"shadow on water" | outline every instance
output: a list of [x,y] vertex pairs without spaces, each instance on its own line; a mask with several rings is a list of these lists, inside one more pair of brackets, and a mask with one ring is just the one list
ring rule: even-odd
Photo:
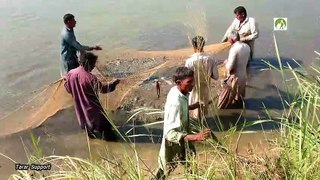
[[[261,119],[272,119],[276,120],[275,114],[280,115],[287,106],[285,102],[292,102],[294,96],[288,92],[279,88],[277,84],[282,80],[277,78],[273,83],[271,77],[277,73],[276,71],[270,71],[270,65],[280,70],[280,65],[276,57],[263,57],[259,58],[255,58],[249,62],[248,69],[248,83],[246,87],[246,97],[244,101],[245,109],[242,114],[242,105],[235,105],[227,109],[219,110],[219,114],[220,124],[217,117],[208,117],[208,126],[215,131],[225,131],[234,128],[237,130],[253,131],[268,130],[278,129],[279,125],[276,121],[274,122],[266,121],[262,122]],[[302,64],[302,60],[294,60],[291,58],[281,57],[281,61],[282,69],[289,69],[289,65],[292,69],[299,68]],[[270,110],[277,113],[268,114]]]
[[[256,84],[249,84],[246,89],[263,95],[262,97],[254,96],[254,95],[245,99],[245,104],[246,110],[257,112],[252,114],[248,113],[239,117],[242,107],[233,107],[232,109],[220,110],[219,113],[219,118],[222,124],[218,123],[217,117],[208,117],[208,126],[214,131],[225,131],[235,126],[237,130],[241,130],[244,124],[249,122],[250,123],[255,122],[260,119],[267,119],[267,114],[265,113],[263,103],[267,109],[279,110],[279,111],[283,110],[282,99],[290,102],[292,95],[288,96],[286,92],[278,89],[276,86],[268,82],[262,82],[264,86],[259,88]],[[85,141],[84,131],[80,129],[74,113],[73,107],[62,111],[58,112],[54,119],[46,121],[43,125],[33,131],[36,136],[42,136],[47,137],[49,144],[51,137],[71,137],[81,135],[81,139]],[[136,128],[132,129],[132,125],[128,124],[119,128],[121,133],[129,136],[131,142],[160,143],[161,141],[163,131],[162,128],[163,125],[148,127],[143,127],[144,122],[136,120],[135,123]],[[266,57],[264,58],[256,58],[249,63],[250,74],[258,78],[261,71],[270,67],[260,59],[263,59],[276,67],[280,67],[275,57]],[[256,124],[249,127],[244,127],[244,130],[270,130],[279,128],[278,123],[268,122],[263,122],[265,123]],[[297,68],[300,66],[290,58],[282,58],[283,69],[289,67],[285,65],[289,63],[292,68]],[[158,73],[154,76],[160,77],[164,76],[169,78],[168,73]],[[276,93],[265,95],[265,93],[271,90],[276,92]],[[72,140],[68,138],[64,138],[67,144]],[[23,136],[23,139],[29,138],[28,134],[27,136]],[[174,71],[175,68],[170,68],[170,71]],[[123,74],[118,74],[118,76],[123,76]],[[297,62],[301,64],[301,60]],[[281,99],[279,95],[283,98]],[[289,99],[285,98],[289,97]]]
[[134,128],[133,125],[128,124],[119,128],[119,131],[126,137],[127,137],[129,141],[127,142],[144,143],[161,143],[162,136],[163,132],[162,127],[163,126],[161,123],[161,128],[149,127],[143,127],[143,126],[145,123],[141,121],[135,121]]
[[[278,123],[274,122],[267,121],[258,123],[257,121],[261,121],[256,117],[248,117],[240,116],[236,113],[231,113],[233,114],[225,115],[221,115],[219,116],[220,122],[217,117],[211,117],[207,118],[208,125],[213,131],[224,132],[222,131],[227,131],[234,128],[234,130],[239,131],[239,130],[248,131],[253,131],[270,130],[279,129],[279,126],[280,127]],[[263,119],[264,118],[260,117],[261,118]]]
[[[41,142],[44,147],[50,148],[56,146],[61,146],[60,151],[58,147],[56,152],[62,152],[67,148],[63,147],[71,142],[69,141],[76,140],[73,138],[77,137],[77,142],[73,142],[70,144],[75,144],[79,141],[80,142],[86,142],[87,140],[85,130],[80,128],[75,114],[74,108],[72,107],[59,111],[56,115],[50,118],[40,126],[32,130],[28,130],[15,134],[7,139],[14,139],[21,136],[21,140],[26,141],[30,141],[30,131],[37,137],[41,137]],[[114,121],[118,129],[123,136],[127,138],[128,142],[145,143],[160,143],[162,136],[162,124],[159,125],[159,127],[144,127],[145,122],[138,120],[134,120],[134,128],[132,128],[133,123],[131,121],[120,126],[121,122]],[[118,119],[125,118],[125,115],[121,114]],[[119,142],[125,142],[125,141],[119,138]],[[58,139],[64,139],[63,140],[56,141]],[[83,143],[85,148],[86,144],[87,143]],[[112,118],[113,120],[116,116]]]
[[245,106],[247,110],[259,111],[263,111],[266,109],[271,109],[282,110],[287,107],[287,104],[284,102],[290,102],[293,100],[294,96],[291,94],[286,92],[279,89],[273,85],[269,84],[268,83],[265,87],[265,89],[261,89],[254,87],[253,88],[262,92],[265,91],[272,91],[277,93],[277,95],[269,95],[262,98],[253,98],[253,97],[245,99]]
[[[219,111],[220,124],[216,116],[207,118],[208,126],[214,131],[226,131],[233,128],[238,131],[243,129],[245,131],[255,131],[279,129],[279,123],[267,121],[262,122],[261,119],[268,119],[270,118],[266,110],[277,111],[278,114],[287,107],[284,102],[291,102],[293,99],[293,95],[286,92],[280,89],[272,82],[268,81],[268,77],[263,77],[262,72],[270,69],[268,63],[276,68],[280,68],[280,65],[276,57],[265,57],[261,58],[256,58],[249,62],[249,76],[255,76],[261,84],[255,84],[255,83],[247,85],[247,91],[254,93],[245,99],[244,103],[246,111],[251,111],[241,114],[242,106],[237,105],[233,106],[229,109]],[[149,128],[142,127],[143,123],[142,121],[136,121],[137,128],[133,130],[131,126],[122,127],[121,132],[124,134],[129,135],[132,142],[143,142],[158,143],[161,141],[162,131],[162,126],[158,128]],[[302,61],[284,57],[281,57],[282,69],[288,69],[290,65],[292,69],[299,68],[302,63]],[[157,74],[157,76],[165,76],[169,73],[164,74]],[[275,114],[271,114],[271,119],[276,120],[278,119],[272,116]],[[269,71],[268,73],[278,73]],[[176,68],[172,68],[173,71]],[[257,96],[254,94],[260,94]]]
[[[270,68],[269,64],[274,67],[278,69],[281,67],[277,58],[278,57],[272,57],[268,56],[266,57],[261,57],[253,58],[253,60],[249,61],[248,70],[249,68],[249,74],[251,75],[256,74],[262,71]],[[289,66],[293,69],[301,67],[299,66],[304,64],[303,63],[301,60],[293,60],[292,58],[284,57],[280,57],[283,70],[284,69],[288,69],[289,67]]]
[[[269,64],[279,70],[282,64],[282,69],[289,69],[289,65],[292,69],[299,68],[302,64],[302,60],[294,60],[291,58],[281,57],[281,65],[276,57],[262,57],[260,58],[255,58],[249,62],[248,69],[249,82],[247,86],[247,92],[257,91],[265,96],[261,97],[250,97],[245,99],[245,105],[247,110],[261,111],[267,109],[272,109],[283,110],[287,106],[282,102],[291,102],[294,96],[288,92],[282,90],[278,88],[276,82],[270,82],[270,77],[259,77],[259,75],[262,71],[267,70],[271,68]],[[262,80],[262,84],[254,83],[256,82],[250,83],[250,78],[258,75],[258,82]],[[269,76],[273,75],[270,73],[279,73],[274,71],[275,72],[270,72]]]

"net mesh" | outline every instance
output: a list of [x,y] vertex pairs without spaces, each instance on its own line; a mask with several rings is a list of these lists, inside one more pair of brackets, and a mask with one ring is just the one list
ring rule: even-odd
[[[57,113],[59,111],[71,107],[73,103],[71,95],[66,92],[64,85],[64,81],[61,79],[45,87],[30,100],[26,103],[7,115],[0,119],[0,127],[3,129],[0,132],[0,136],[4,136],[19,132],[27,129],[34,128],[39,126],[50,117]],[[155,67],[132,75],[124,78],[120,78],[121,80],[115,91],[107,94],[101,95],[100,98],[103,105],[109,111],[117,109],[126,97],[130,95],[131,91],[139,87],[144,81],[157,72],[164,72],[168,69],[174,67],[184,64],[184,60],[193,53],[193,48],[188,48],[186,49],[168,51],[137,51],[125,55],[138,58],[155,57],[166,57],[166,61],[163,63]],[[230,43],[220,43],[206,46],[205,49],[205,53],[213,55],[222,52],[230,47]],[[102,80],[107,81],[113,78],[99,71],[102,79]],[[223,74],[223,68],[219,68],[219,74]],[[100,56],[99,59],[103,59],[103,57]]]

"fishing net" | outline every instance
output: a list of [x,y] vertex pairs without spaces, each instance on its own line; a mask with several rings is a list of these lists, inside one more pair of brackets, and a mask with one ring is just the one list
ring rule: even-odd
[[[36,94],[33,98],[23,105],[0,119],[0,127],[3,129],[0,132],[0,137],[8,135],[32,128],[35,128],[39,126],[50,117],[57,113],[59,111],[71,107],[73,103],[71,95],[66,92],[64,85],[64,80],[61,79],[45,87]],[[193,49],[189,48],[188,49],[184,49],[168,51],[139,51],[126,53],[125,57],[146,58],[162,57],[166,60],[158,66],[131,75],[126,77],[120,78],[121,80],[115,91],[104,95],[100,96],[101,101],[104,107],[109,111],[116,110],[121,104],[126,97],[130,95],[130,92],[135,89],[151,76],[158,72],[165,72],[167,69],[181,65],[184,65],[184,60],[193,53]],[[205,47],[205,53],[213,55],[222,52],[230,47],[230,43],[222,43],[218,44],[213,44]],[[113,77],[105,73],[97,68],[99,73],[100,78],[104,81],[110,81]],[[100,60],[108,59],[108,62],[112,62],[115,59],[110,59],[110,56],[103,54],[98,54]],[[219,74],[224,74],[221,70],[220,68]]]

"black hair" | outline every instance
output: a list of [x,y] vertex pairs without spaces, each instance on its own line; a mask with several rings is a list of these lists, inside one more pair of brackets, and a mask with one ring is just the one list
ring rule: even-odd
[[69,21],[73,19],[74,19],[74,15],[72,14],[68,13],[63,16],[63,20],[65,24]]
[[89,67],[94,68],[95,66],[95,64],[98,58],[99,57],[93,54],[94,53],[88,52],[90,53],[85,53],[85,54],[82,59],[81,57],[79,62],[81,66],[82,65],[84,67]]
[[244,13],[246,18],[247,14],[246,9],[242,6],[238,6],[238,7],[234,9],[234,14],[238,13],[242,14],[240,13]]
[[176,84],[179,79],[180,81],[185,79],[189,77],[193,77],[194,75],[194,71],[186,67],[178,67],[173,75],[173,80]]
[[201,36],[197,36],[193,38],[192,41],[193,48],[199,50],[199,51],[203,51],[203,48],[205,44],[205,41],[203,37]]

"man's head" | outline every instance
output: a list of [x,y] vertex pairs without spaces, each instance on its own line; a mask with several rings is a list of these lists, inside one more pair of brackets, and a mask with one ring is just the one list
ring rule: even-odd
[[233,31],[229,34],[228,38],[228,42],[230,42],[232,44],[240,40],[240,36],[238,32],[237,31]]
[[80,62],[80,65],[84,67],[87,71],[91,72],[94,68],[97,60],[98,58],[98,56],[94,55],[95,54],[88,52],[90,53],[86,53],[82,59],[81,57],[79,64]]
[[201,36],[197,36],[192,39],[192,44],[195,51],[196,52],[203,52],[203,48],[205,44],[205,41],[203,37]]
[[181,93],[186,95],[187,93],[191,92],[194,86],[194,71],[185,67],[180,67],[178,68],[177,68],[173,76],[173,80],[176,84],[181,92]]
[[66,26],[66,27],[71,29],[75,27],[76,25],[76,23],[74,15],[73,15],[69,13],[68,13],[64,15],[63,18],[64,23]]
[[236,17],[241,23],[246,19],[247,15],[246,9],[242,6],[240,6],[234,9],[234,13]]

